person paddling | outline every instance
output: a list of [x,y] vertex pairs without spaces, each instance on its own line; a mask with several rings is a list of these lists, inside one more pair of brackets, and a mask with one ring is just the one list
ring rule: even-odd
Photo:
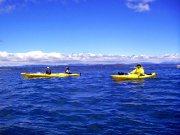
[[46,74],[51,74],[51,71],[49,67],[47,67]]
[[140,63],[138,63],[137,66],[137,68],[131,72],[129,73],[132,74],[144,75],[144,70]]
[[71,74],[69,67],[66,67],[65,74]]

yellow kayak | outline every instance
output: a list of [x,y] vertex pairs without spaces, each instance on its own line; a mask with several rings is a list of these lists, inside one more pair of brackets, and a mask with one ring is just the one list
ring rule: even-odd
[[124,80],[134,79],[138,79],[141,78],[139,79],[147,78],[156,77],[156,73],[151,73],[153,74],[145,74],[142,76],[143,75],[140,76],[136,74],[122,75],[111,75],[112,78],[117,81]]
[[82,73],[69,74],[61,73],[51,74],[37,73],[32,73],[30,74],[26,73],[22,73],[20,74],[26,78],[35,78],[48,77],[62,77],[75,76],[80,76],[81,74]]

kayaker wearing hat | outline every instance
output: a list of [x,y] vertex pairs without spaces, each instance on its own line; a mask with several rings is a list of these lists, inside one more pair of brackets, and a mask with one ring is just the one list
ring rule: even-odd
[[47,67],[46,74],[51,74],[51,71],[49,67]]
[[71,74],[69,67],[66,67],[65,74]]
[[138,63],[137,66],[137,68],[130,73],[133,74],[144,75],[144,70],[140,63]]

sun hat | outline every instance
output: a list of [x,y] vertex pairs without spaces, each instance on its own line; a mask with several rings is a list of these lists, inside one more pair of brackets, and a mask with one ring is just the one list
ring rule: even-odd
[[141,66],[140,62],[139,64],[138,62],[137,66]]

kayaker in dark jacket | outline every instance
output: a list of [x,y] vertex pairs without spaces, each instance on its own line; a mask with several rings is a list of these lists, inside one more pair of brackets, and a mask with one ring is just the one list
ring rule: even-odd
[[46,74],[51,74],[51,71],[49,67],[47,67]]

